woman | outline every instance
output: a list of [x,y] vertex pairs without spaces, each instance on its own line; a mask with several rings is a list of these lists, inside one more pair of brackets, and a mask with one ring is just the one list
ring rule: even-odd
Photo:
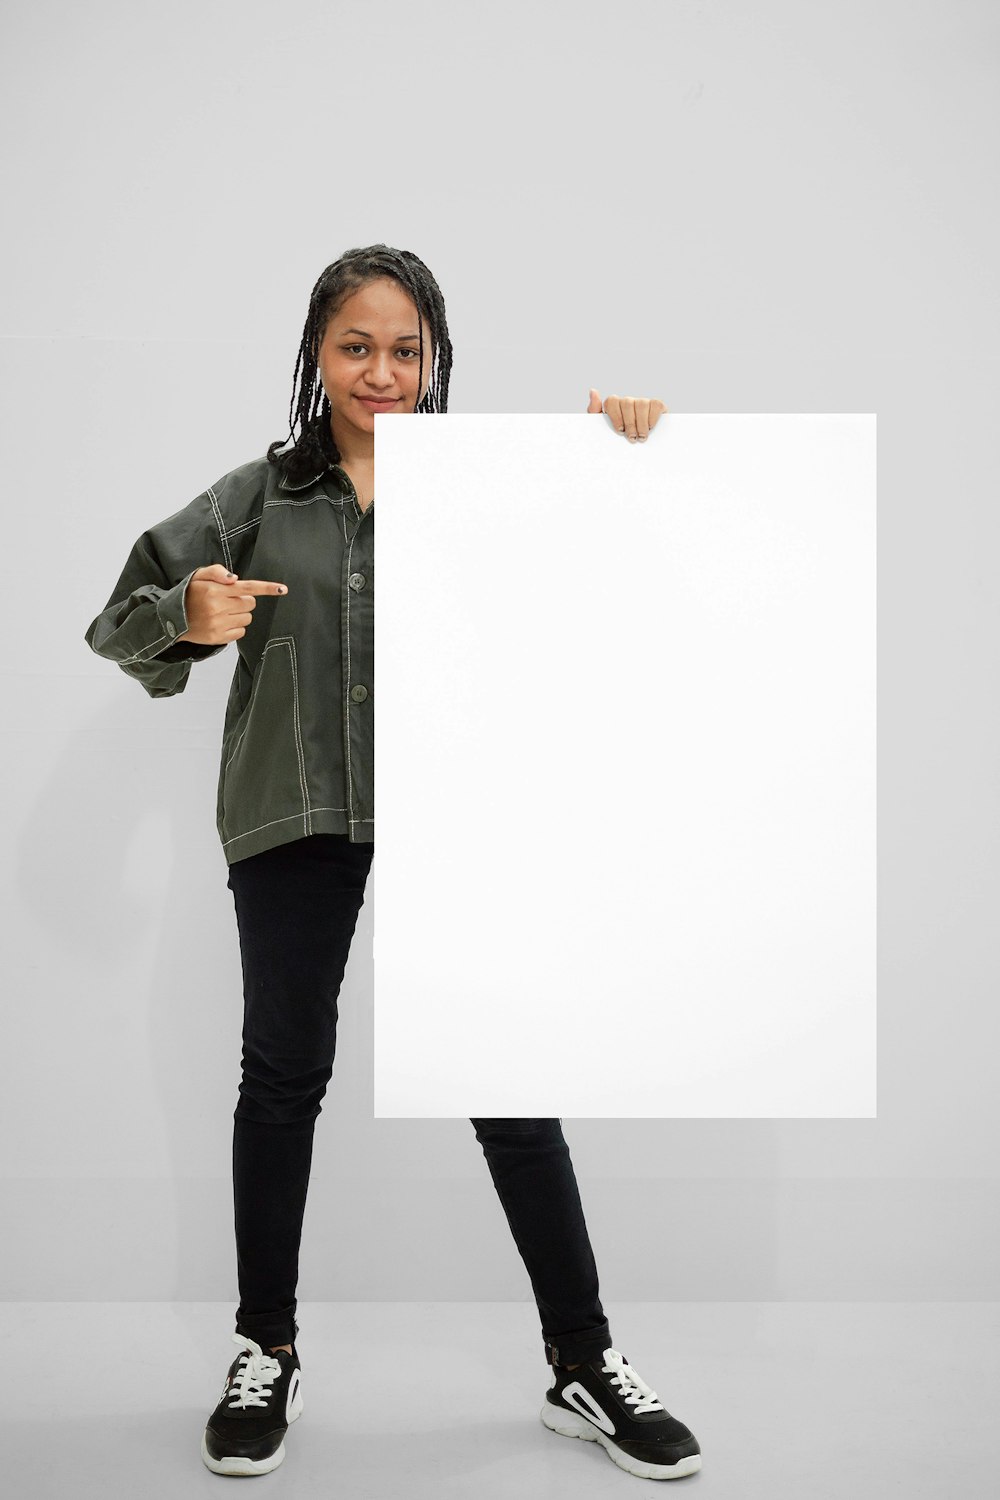
[[[293,381],[289,437],[231,473],[137,541],[110,602],[87,631],[88,644],[142,682],[152,697],[183,691],[192,662],[240,642],[223,737],[217,818],[237,914],[244,976],[243,1066],[232,1139],[239,1298],[234,1341],[241,1346],[202,1439],[202,1460],[217,1474],[259,1474],[282,1462],[286,1429],[303,1409],[295,1314],[298,1259],[315,1124],[333,1067],[339,992],[374,851],[372,746],[374,430],[376,413],[446,412],[452,355],[443,300],[435,278],[416,256],[381,244],[348,251],[324,271],[313,289]],[[558,1118],[471,1121],[531,1281],[552,1376],[541,1419],[552,1431],[599,1441],[617,1464],[640,1477],[673,1478],[701,1467],[699,1444],[613,1347],[570,1154]],[[609,398],[606,409],[620,434],[643,441],[665,408],[659,400]],[[593,390],[588,411],[605,409]]]

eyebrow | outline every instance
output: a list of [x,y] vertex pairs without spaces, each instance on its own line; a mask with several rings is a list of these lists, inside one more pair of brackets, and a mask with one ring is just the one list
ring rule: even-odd
[[[413,340],[419,341],[419,334],[405,334],[403,335],[398,335],[396,341]],[[348,328],[344,333],[357,333],[366,338],[372,338],[373,335],[357,328]]]

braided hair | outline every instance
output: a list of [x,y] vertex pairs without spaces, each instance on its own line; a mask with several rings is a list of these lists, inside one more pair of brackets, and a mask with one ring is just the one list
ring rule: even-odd
[[[409,293],[429,328],[436,364],[426,393],[413,410],[417,412],[446,412],[452,353],[443,300],[438,284],[426,265],[413,253],[379,243],[349,250],[322,272],[312,291],[295,368],[289,413],[290,437],[274,441],[267,450],[267,461],[278,466],[282,478],[300,482],[342,458],[332,435],[330,403],[318,379],[318,354],[327,326],[348,296],[373,281],[392,276]],[[418,389],[423,385],[424,341],[421,323]],[[290,441],[293,445],[280,454],[276,451]]]

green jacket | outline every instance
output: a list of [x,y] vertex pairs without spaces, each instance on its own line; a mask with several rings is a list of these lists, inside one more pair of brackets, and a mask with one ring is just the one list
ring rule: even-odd
[[300,484],[279,483],[277,468],[262,457],[235,468],[179,511],[145,531],[136,542],[108,602],[85,633],[89,647],[141,683],[152,698],[183,693],[193,664],[228,648],[171,640],[186,631],[185,590],[197,568],[220,562],[241,578],[285,582],[286,596],[258,596],[246,634],[236,641],[236,663],[226,710],[217,796],[217,829],[228,864],[312,833],[341,833],[354,842],[373,842],[374,522],[371,505],[362,513],[351,479],[339,465],[330,465]]

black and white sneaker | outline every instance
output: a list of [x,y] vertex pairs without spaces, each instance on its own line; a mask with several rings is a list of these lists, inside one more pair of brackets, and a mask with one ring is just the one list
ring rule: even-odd
[[248,1338],[235,1332],[232,1339],[243,1349],[230,1366],[222,1396],[205,1429],[200,1450],[204,1462],[212,1472],[229,1475],[255,1475],[271,1471],[284,1460],[284,1436],[289,1424],[297,1419],[303,1407],[300,1385],[300,1361],[293,1342],[291,1353],[279,1348],[273,1355]]
[[670,1479],[685,1476],[701,1469],[701,1451],[697,1440],[683,1423],[674,1418],[619,1351],[608,1347],[601,1356],[572,1370],[553,1363],[552,1378],[541,1413],[542,1424],[558,1434],[599,1442],[617,1465],[639,1478]]

